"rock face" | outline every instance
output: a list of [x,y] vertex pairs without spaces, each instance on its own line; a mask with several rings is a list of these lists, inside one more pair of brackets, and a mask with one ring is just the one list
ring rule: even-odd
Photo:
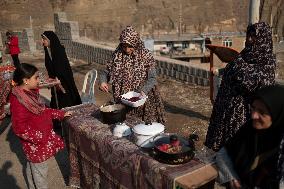
[[25,27],[29,27],[30,25],[30,15],[32,20],[32,25],[35,27],[50,25],[53,25],[52,21],[53,21],[52,7],[51,6],[50,2],[46,0],[1,0],[0,3],[0,18],[1,22],[0,23],[1,29],[6,28],[17,29],[21,29]]
[[0,0],[0,31],[4,33],[8,29],[15,31],[23,31],[24,28],[28,28],[32,26],[34,34],[38,40],[42,31],[52,29],[54,28],[53,23],[53,10],[49,1],[45,0]]
[[128,25],[134,25],[137,30],[144,35],[162,34],[171,33],[197,33],[208,32],[231,31],[242,31],[246,28],[248,4],[248,0],[241,0],[237,1],[231,0],[209,0],[205,1],[195,0],[181,0],[177,1],[167,0],[135,0],[110,0],[98,1],[82,0],[78,1],[72,0],[66,4],[65,11],[68,13],[74,11],[73,14],[68,14],[70,19],[79,21],[81,33],[99,40],[109,39],[107,38],[117,39],[121,29]]
[[[196,0],[178,0],[176,1],[170,0],[83,0],[0,0],[0,21],[1,30],[11,29],[16,30],[20,30],[31,25],[31,22],[34,29],[35,36],[39,35],[43,30],[49,29],[53,29],[53,13],[57,11],[66,11],[69,20],[79,21],[80,35],[85,36],[100,41],[116,41],[121,30],[127,25],[133,25],[143,35],[147,35],[173,33],[196,33],[209,32],[232,31],[244,31],[247,25],[249,0],[208,0],[204,1]],[[274,3],[270,1],[263,1],[263,19],[269,21],[270,7],[274,7],[275,18],[281,17],[281,11],[277,9],[277,6],[283,6],[282,0],[272,0]],[[272,21],[278,26],[281,21],[283,26],[283,19],[276,19]],[[279,31],[284,30],[280,28]]]

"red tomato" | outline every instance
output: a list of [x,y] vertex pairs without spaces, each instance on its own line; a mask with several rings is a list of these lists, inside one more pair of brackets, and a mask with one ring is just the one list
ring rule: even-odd
[[169,149],[170,145],[168,144],[163,144],[159,146],[158,145],[158,149],[161,151],[165,152]]

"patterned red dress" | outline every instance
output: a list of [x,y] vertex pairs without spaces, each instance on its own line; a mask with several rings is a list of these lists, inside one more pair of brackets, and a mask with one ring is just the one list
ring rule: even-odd
[[27,158],[30,162],[37,163],[43,162],[53,156],[59,151],[64,148],[64,144],[62,139],[53,131],[52,119],[63,119],[65,111],[47,108],[46,108],[39,114],[33,113],[26,108],[18,99],[14,94],[11,94],[10,99],[11,107],[12,123],[12,127],[15,134],[19,137],[21,142],[23,146],[23,150]]

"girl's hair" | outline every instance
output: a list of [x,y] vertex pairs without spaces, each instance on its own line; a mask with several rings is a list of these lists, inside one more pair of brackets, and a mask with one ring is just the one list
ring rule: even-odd
[[12,35],[12,31],[7,31],[6,34],[6,36]]
[[15,83],[19,86],[19,85],[23,84],[24,81],[23,80],[24,78],[29,79],[38,71],[38,68],[33,65],[26,63],[21,63],[21,65],[17,67],[15,71],[14,72],[13,79]]

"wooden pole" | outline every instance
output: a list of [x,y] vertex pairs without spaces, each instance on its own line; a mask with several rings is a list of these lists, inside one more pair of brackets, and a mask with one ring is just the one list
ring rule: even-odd
[[214,103],[213,96],[214,90],[213,75],[213,52],[214,51],[210,50],[210,71],[209,69],[210,73],[209,81],[210,85],[210,99],[212,104]]

